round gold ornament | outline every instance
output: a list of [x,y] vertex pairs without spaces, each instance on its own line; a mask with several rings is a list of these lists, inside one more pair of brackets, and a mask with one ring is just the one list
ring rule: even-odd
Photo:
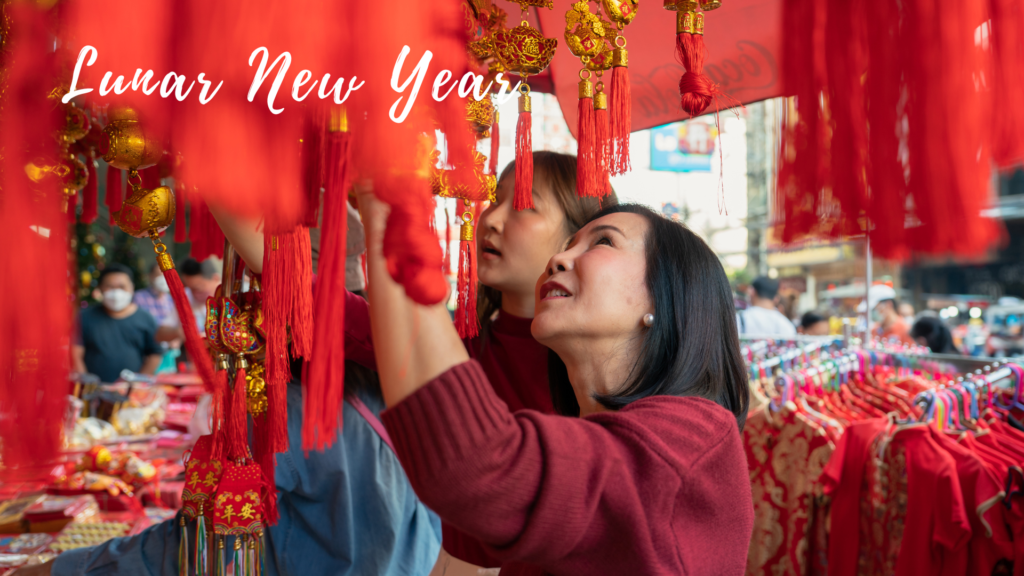
[[150,237],[154,233],[159,233],[171,225],[175,216],[175,207],[174,194],[168,186],[162,186],[152,189],[141,188],[133,185],[131,195],[126,199],[120,211],[114,213],[116,224],[126,233],[137,238]]
[[163,155],[163,146],[151,134],[147,134],[133,109],[125,107],[110,110],[108,124],[104,130],[105,140],[100,151],[105,161],[116,168],[124,170],[137,170],[155,165]]

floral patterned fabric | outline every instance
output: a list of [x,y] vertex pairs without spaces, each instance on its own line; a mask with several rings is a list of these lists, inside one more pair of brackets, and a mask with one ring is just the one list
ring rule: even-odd
[[787,408],[773,413],[767,406],[749,414],[742,436],[748,460],[755,512],[754,530],[748,554],[746,575],[787,575],[824,574],[826,567],[827,500],[822,495],[820,477],[835,447],[821,428],[801,415]]

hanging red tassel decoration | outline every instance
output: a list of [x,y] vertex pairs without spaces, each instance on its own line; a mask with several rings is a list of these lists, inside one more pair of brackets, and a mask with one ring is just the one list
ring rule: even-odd
[[191,223],[189,234],[191,242],[191,256],[201,262],[212,255],[223,259],[224,241],[224,235],[205,203],[197,196],[193,196],[191,203]]
[[88,173],[88,180],[82,191],[82,209],[81,220],[83,223],[90,224],[96,220],[98,213],[98,198],[97,165],[93,150],[89,149],[86,154],[86,165]]
[[122,171],[108,164],[106,176],[106,188],[105,203],[109,212],[109,222],[112,226],[115,222],[114,214],[120,210],[124,199],[123,194]]
[[488,159],[488,173],[496,176],[497,172],[498,156],[500,144],[499,119],[499,112],[495,109],[494,118],[490,132],[490,155]]
[[444,253],[443,268],[446,275],[450,275],[452,272],[451,247],[452,237],[452,223],[450,214],[446,203],[444,210],[446,223],[445,232],[445,248]]
[[173,240],[177,243],[182,243],[188,241],[186,218],[185,185],[180,181],[176,183],[176,190],[175,197],[177,218],[175,220]]
[[233,460],[243,459],[249,456],[247,422],[247,388],[246,373],[247,363],[242,356],[237,356],[236,373],[232,391],[232,396],[226,422],[228,449],[229,457]]
[[266,525],[275,525],[280,517],[277,506],[277,494],[275,473],[276,463],[276,454],[269,449],[270,441],[270,426],[268,414],[253,417],[253,458],[260,467],[267,485],[267,490],[263,502]]
[[464,339],[476,337],[479,332],[479,322],[476,306],[477,299],[476,246],[474,235],[473,215],[470,211],[471,204],[468,200],[464,200],[465,210],[462,216],[463,223],[460,228],[460,249],[459,268],[457,284],[457,303],[455,317],[455,325],[460,337]]
[[[703,39],[704,15],[690,10],[680,9],[677,14],[677,54],[686,71],[680,80],[679,86],[681,101],[681,108],[692,117],[700,116],[708,107],[714,98],[717,90],[716,85],[702,72],[707,53]],[[697,4],[683,0],[681,4]]]
[[603,89],[603,83],[599,81],[597,85],[597,91],[594,97],[595,121],[595,149],[597,189],[600,197],[604,197],[610,193],[611,187],[609,176],[612,152],[612,142],[610,136],[609,116],[607,102],[607,96]]
[[594,86],[589,80],[589,70],[588,75],[579,82],[578,120],[577,187],[578,197],[598,197],[602,195],[598,185],[597,166],[596,121],[594,107]]
[[533,179],[532,130],[532,103],[528,85],[523,83],[520,90],[521,94],[518,101],[519,107],[519,114],[516,133],[515,180],[515,188],[513,206],[515,210],[531,209],[534,207],[532,195]]
[[1024,36],[1024,8],[1018,0],[989,0],[990,20],[978,28],[984,44],[985,36],[990,34],[994,61],[992,77],[992,104],[989,109],[999,112],[991,115],[994,130],[992,153],[997,166],[1006,167],[1020,163],[1024,158],[1024,108],[1024,78],[1021,73],[1024,68],[1024,46],[1021,41]]
[[[271,429],[270,451],[277,452],[287,450],[289,444],[287,434],[287,386],[291,378],[288,351],[287,321],[291,308],[289,277],[294,261],[289,251],[290,234],[273,234],[266,232],[264,236],[264,256],[262,280],[263,309],[266,338],[266,358],[265,362],[268,403],[268,417]],[[279,429],[285,431],[283,435],[278,434]]]
[[293,233],[292,248],[292,256],[294,260],[293,269],[294,275],[290,278],[293,297],[289,318],[290,332],[294,357],[311,359],[313,336],[312,253],[309,230],[306,226],[298,226]]
[[324,145],[325,117],[319,110],[307,110],[303,127],[302,152],[302,171],[303,187],[305,195],[305,216],[302,224],[309,228],[316,228],[319,224],[320,199],[324,176],[324,160],[323,156],[326,151]]
[[610,172],[615,175],[621,175],[631,170],[629,150],[630,135],[632,122],[631,117],[631,92],[628,68],[628,55],[623,37],[623,45],[613,50],[612,63],[612,79],[610,111],[611,123],[612,155],[610,163]]
[[345,309],[344,298],[336,297],[345,291],[345,265],[347,253],[347,229],[348,209],[347,194],[350,176],[349,163],[349,136],[346,125],[334,119],[338,112],[332,111],[331,126],[326,138],[327,149],[323,220],[315,306],[317,320],[314,325],[313,353],[303,378],[303,450],[322,450],[334,444],[341,421],[341,410],[344,393],[344,341]]

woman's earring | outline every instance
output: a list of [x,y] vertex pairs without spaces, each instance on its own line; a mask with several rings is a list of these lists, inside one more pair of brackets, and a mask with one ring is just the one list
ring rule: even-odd
[[654,322],[654,318],[653,314],[649,313],[643,316],[643,324],[647,327],[652,327]]

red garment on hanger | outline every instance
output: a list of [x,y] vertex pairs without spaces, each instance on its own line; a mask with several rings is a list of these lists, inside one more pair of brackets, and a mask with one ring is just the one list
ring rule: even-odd
[[820,538],[816,530],[824,531],[827,527],[815,520],[820,518],[816,497],[821,495],[820,477],[834,450],[834,446],[823,429],[788,409],[773,413],[766,406],[749,414],[742,435],[750,473],[754,506],[754,528],[745,574],[750,575],[773,575],[777,573],[823,574],[824,562],[815,562],[815,554],[808,552]]
[[857,576],[859,542],[860,538],[860,502],[864,469],[869,456],[868,452],[873,438],[885,427],[885,419],[871,419],[854,423],[848,427],[839,442],[822,476],[825,494],[832,497],[832,512],[828,556],[828,576]]
[[1005,565],[1013,559],[1013,538],[1006,523],[1001,502],[1005,494],[999,478],[977,455],[948,436],[929,427],[933,438],[939,446],[955,460],[965,506],[971,526],[972,535],[968,545],[967,574],[993,574],[997,565]]

